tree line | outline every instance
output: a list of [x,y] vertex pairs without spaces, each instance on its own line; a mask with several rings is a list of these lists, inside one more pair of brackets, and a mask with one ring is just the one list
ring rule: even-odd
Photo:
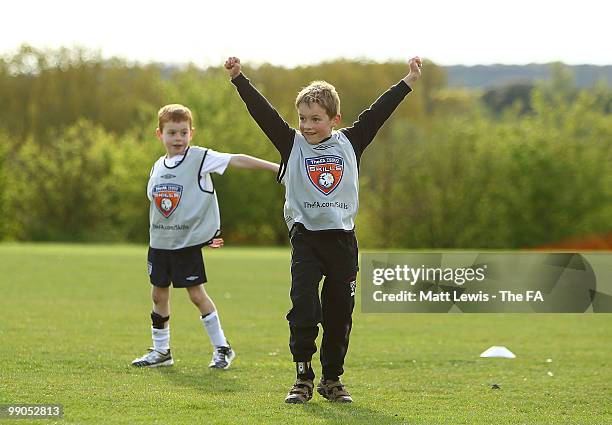
[[[612,219],[612,120],[610,113],[611,90],[602,84],[590,89],[577,89],[568,70],[560,64],[554,66],[552,79],[527,88],[507,86],[486,92],[448,87],[445,69],[426,62],[422,81],[401,105],[365,152],[360,169],[360,210],[356,228],[363,246],[410,248],[522,248],[539,246],[576,236],[609,232]],[[160,64],[136,64],[119,58],[104,59],[94,52],[81,49],[38,50],[25,45],[16,53],[0,57],[0,212],[0,239],[37,241],[144,242],[148,239],[148,202],[145,192],[150,166],[165,151],[154,135],[157,109],[166,103],[183,103],[194,111],[195,136],[192,143],[225,152],[245,153],[278,162],[280,156],[251,119],[221,66],[202,69],[192,65],[173,69]],[[244,71],[291,125],[297,125],[293,101],[298,91],[311,80],[324,79],[335,85],[342,100],[343,127],[349,124],[385,90],[405,75],[408,64],[337,60],[316,65],[287,69],[267,64]],[[229,244],[285,244],[287,231],[282,217],[283,189],[268,173],[232,170],[215,179],[222,214],[223,232]]]

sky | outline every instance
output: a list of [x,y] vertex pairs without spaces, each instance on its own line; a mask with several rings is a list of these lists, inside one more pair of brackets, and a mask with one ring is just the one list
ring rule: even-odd
[[405,60],[417,55],[441,65],[512,64],[542,63],[560,61],[570,64],[612,65],[610,18],[612,14],[612,3],[602,0],[530,0],[496,1],[466,0],[460,1],[350,0],[251,0],[215,1],[169,0],[43,1],[20,0],[4,2],[0,8],[3,18],[0,27],[0,56],[14,53],[23,42],[39,48],[51,48],[80,46],[100,52],[103,57],[119,56],[130,61],[180,64],[191,62],[199,66],[218,66],[229,56],[239,56],[244,63],[259,64],[266,62],[290,67],[340,58],[363,59],[376,61]]

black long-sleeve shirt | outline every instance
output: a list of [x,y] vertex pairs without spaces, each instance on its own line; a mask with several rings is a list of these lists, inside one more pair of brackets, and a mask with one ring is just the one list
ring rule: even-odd
[[[262,94],[255,88],[245,76],[241,73],[232,80],[251,115],[280,153],[283,165],[287,164],[296,132],[278,113]],[[340,129],[350,141],[354,149],[358,165],[361,156],[366,147],[371,143],[376,134],[407,94],[411,92],[411,88],[402,80],[384,93],[367,109],[360,114],[357,121],[350,127]]]

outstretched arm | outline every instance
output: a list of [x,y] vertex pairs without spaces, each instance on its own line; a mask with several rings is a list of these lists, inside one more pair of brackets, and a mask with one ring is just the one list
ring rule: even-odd
[[360,114],[357,121],[350,127],[341,130],[351,142],[358,158],[369,144],[370,144],[378,131],[398,106],[407,94],[411,92],[421,75],[421,69],[422,63],[420,57],[415,57],[409,60],[409,73],[399,83],[392,87],[384,93],[367,109]]
[[279,165],[271,162],[247,155],[243,154],[233,154],[228,165],[237,168],[256,169],[260,169],[269,170],[278,173]]
[[281,154],[281,157],[285,163],[289,156],[295,135],[295,130],[290,127],[282,118],[271,104],[267,100],[250,82],[241,71],[240,59],[231,56],[225,63],[225,68],[227,69],[232,82],[236,87],[240,96],[246,105],[249,112],[259,126]]

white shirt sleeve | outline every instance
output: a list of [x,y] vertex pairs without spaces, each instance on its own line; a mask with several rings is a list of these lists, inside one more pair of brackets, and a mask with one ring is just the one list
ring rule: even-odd
[[231,154],[218,152],[209,148],[200,171],[201,176],[211,173],[223,174],[228,166],[232,156]]

